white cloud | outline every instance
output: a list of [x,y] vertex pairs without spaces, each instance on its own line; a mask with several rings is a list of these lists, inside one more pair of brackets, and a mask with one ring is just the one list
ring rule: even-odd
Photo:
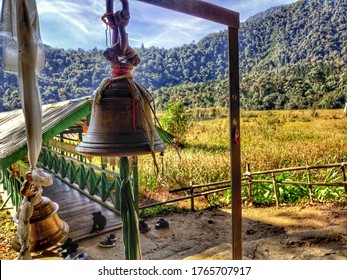
[[[81,48],[90,49],[95,47],[102,48],[106,48],[105,37],[105,26],[100,17],[105,13],[105,1],[97,0],[36,0],[40,17],[41,35],[44,43],[54,47],[67,48]],[[131,16],[130,22],[127,28],[131,45],[138,48],[143,42],[146,47],[154,45],[160,47],[173,47],[200,40],[203,37],[213,32],[217,32],[226,28],[224,26],[208,21],[168,10],[134,0],[129,0]],[[205,0],[211,3],[233,10],[240,13],[241,22],[245,20],[250,16],[274,6],[282,4],[287,4],[295,2],[294,0]],[[121,9],[121,2],[115,0],[115,10]]]
[[130,24],[127,30],[131,37],[135,39],[134,42],[143,43],[146,47],[153,46],[165,47],[167,48],[180,46],[186,43],[199,40],[212,32],[216,32],[225,28],[225,26],[202,19],[169,10],[160,8],[146,4],[139,3],[143,5],[134,7]]
[[[56,1],[38,0],[37,3],[40,20],[42,38],[44,43],[52,46],[77,49],[78,48],[92,48],[98,45],[98,39],[102,40],[103,37],[101,33],[105,28],[100,18],[103,11],[101,10],[103,7],[100,2],[96,0],[92,1]],[[82,5],[82,3],[89,4],[87,5]]]

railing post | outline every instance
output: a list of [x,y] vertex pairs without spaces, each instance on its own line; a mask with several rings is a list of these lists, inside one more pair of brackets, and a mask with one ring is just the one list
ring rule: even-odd
[[101,169],[104,170],[106,169],[107,164],[104,163],[104,160],[102,156],[101,155],[100,160]]
[[247,177],[248,191],[248,195],[249,205],[251,206],[253,205],[253,201],[252,186],[252,176],[251,172],[250,165],[251,164],[247,163],[246,170],[246,174],[245,174]]
[[[64,143],[64,134],[62,133],[60,133],[60,143]],[[61,155],[64,155],[64,150],[61,145],[60,151]]]
[[310,202],[312,205],[313,201],[313,191],[311,181],[309,169],[307,167],[308,180],[309,192],[309,196]]
[[342,175],[344,190],[345,188],[345,197],[347,203],[347,183],[345,170],[343,161],[341,164],[341,167]]
[[277,190],[277,184],[276,179],[273,171],[272,173],[273,185],[274,189],[274,193],[276,204],[277,209],[279,206],[279,202]]
[[194,198],[194,190],[192,182],[191,181],[190,187],[191,203],[191,211],[193,212],[195,211]]

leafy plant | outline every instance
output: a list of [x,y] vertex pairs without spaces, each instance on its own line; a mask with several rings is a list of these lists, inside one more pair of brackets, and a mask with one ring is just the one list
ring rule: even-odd
[[259,183],[261,184],[257,184],[252,187],[253,195],[253,202],[257,204],[266,205],[273,205],[275,204],[274,191],[272,185],[267,184],[263,183]]
[[183,210],[178,208],[177,206],[173,205],[158,205],[150,208],[146,208],[142,210],[141,209],[139,214],[140,218],[147,218],[155,216],[168,214],[174,212],[180,212],[185,210]]
[[279,200],[281,203],[292,204],[297,202],[305,198],[309,197],[309,194],[308,187],[304,186],[292,185],[282,185],[278,188],[278,192]]
[[337,187],[331,186],[333,187],[315,187],[313,192],[315,199],[321,202],[338,201],[343,199],[345,194],[344,191],[345,190],[341,187]]
[[181,142],[184,140],[184,137],[187,132],[189,125],[188,117],[187,116],[185,107],[178,101],[174,101],[169,103],[166,110],[163,114],[160,119],[161,124],[165,130],[166,130],[175,136],[176,139]]
[[215,193],[208,195],[207,198],[210,205],[210,206],[214,206],[218,205],[221,199],[220,196]]

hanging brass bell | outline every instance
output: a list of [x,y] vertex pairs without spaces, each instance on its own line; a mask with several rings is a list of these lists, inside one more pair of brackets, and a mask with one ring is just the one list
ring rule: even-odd
[[152,100],[139,96],[135,83],[127,79],[120,79],[112,82],[103,90],[99,102],[95,103],[95,98],[92,106],[91,121],[87,132],[83,140],[76,148],[77,152],[85,155],[98,156],[111,156],[122,157],[155,153],[165,150],[166,146],[158,135],[153,123],[151,104]]
[[[69,231],[69,227],[66,222],[60,219],[57,214],[59,207],[57,203],[53,202],[47,197],[42,197],[42,201],[34,206],[34,210],[32,215],[30,219],[30,252],[39,252],[50,248],[57,244],[61,241],[67,236]],[[21,249],[21,245],[17,235],[12,242],[12,246],[15,251],[19,252]],[[17,213],[14,217],[14,221],[18,224],[19,220],[19,214]]]

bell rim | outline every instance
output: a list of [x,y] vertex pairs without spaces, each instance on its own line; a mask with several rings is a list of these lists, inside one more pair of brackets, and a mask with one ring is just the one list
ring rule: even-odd
[[133,149],[127,147],[127,151],[120,151],[120,149],[119,145],[117,146],[112,147],[108,146],[106,150],[105,146],[94,144],[88,144],[90,145],[78,146],[77,146],[75,150],[81,155],[92,156],[118,157],[136,156],[141,155],[146,155],[154,153],[158,153],[163,151],[167,148],[166,145],[162,144],[154,147],[153,151],[150,150],[148,146],[146,150],[145,150],[141,147],[137,147]]

